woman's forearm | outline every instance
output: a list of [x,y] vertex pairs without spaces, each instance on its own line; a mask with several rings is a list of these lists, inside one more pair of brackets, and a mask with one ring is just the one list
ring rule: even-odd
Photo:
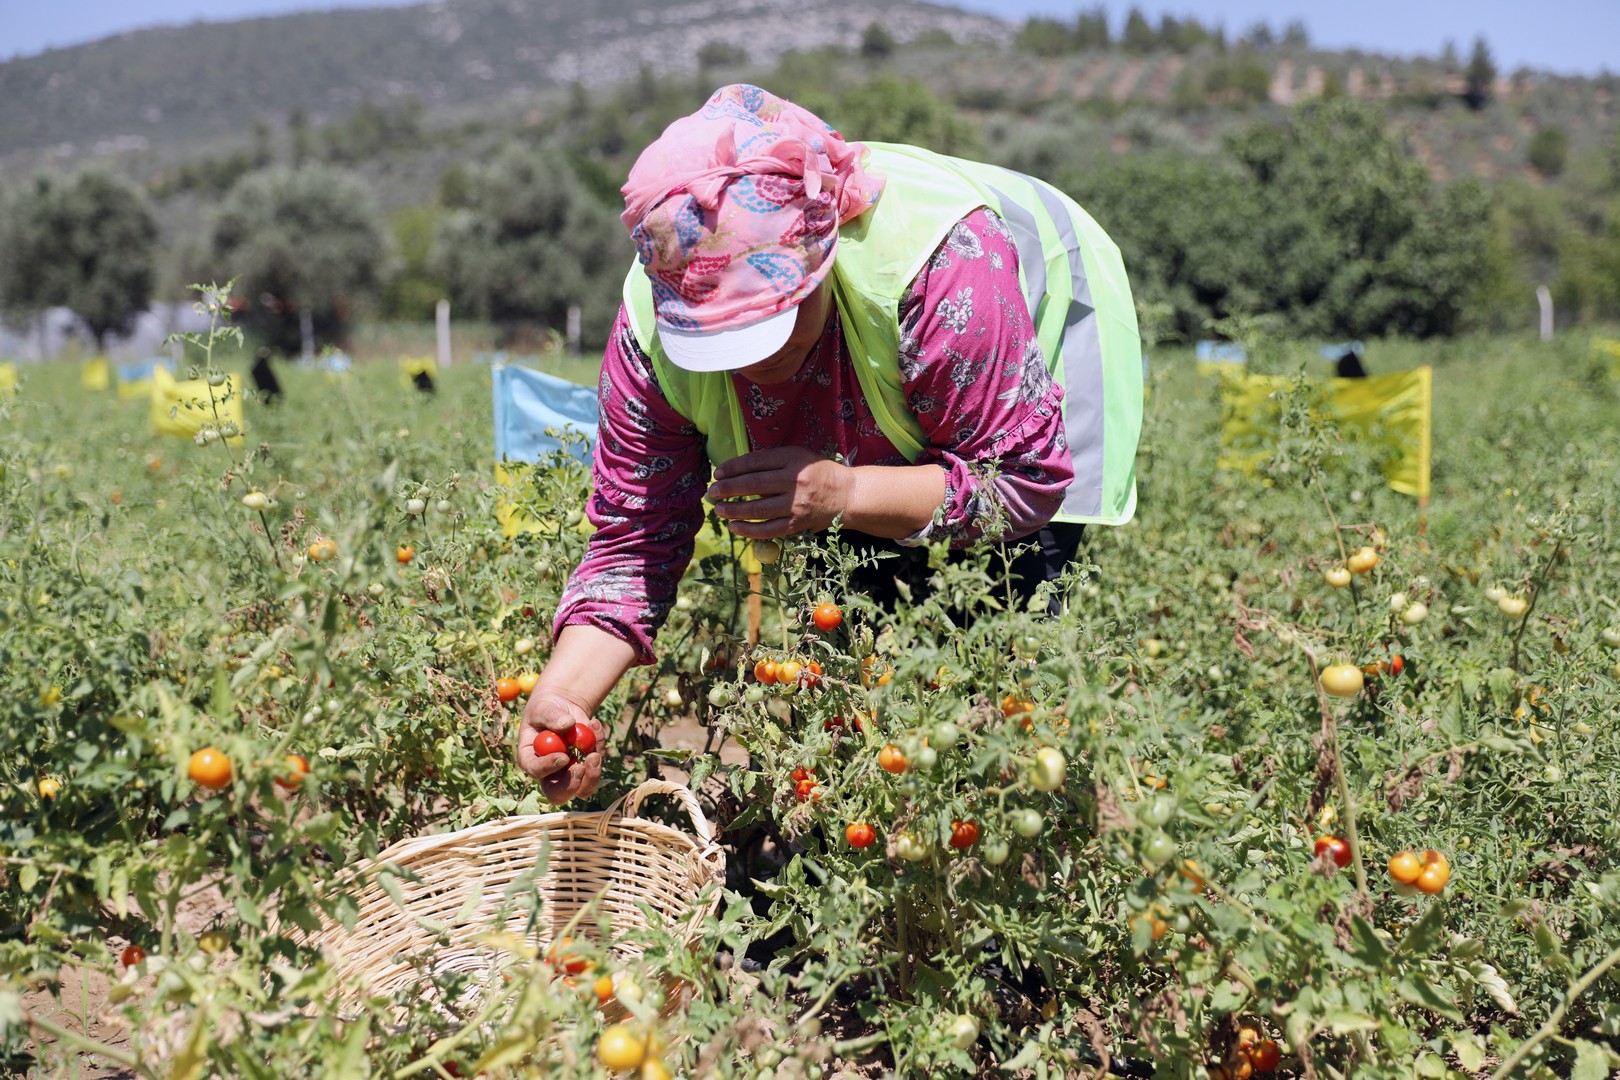
[[573,624],[563,628],[557,636],[553,651],[538,679],[537,688],[549,690],[571,700],[587,713],[593,713],[617,683],[639,658],[638,647],[598,627],[587,624]]
[[900,539],[910,536],[928,525],[946,497],[946,471],[939,466],[930,464],[905,466],[858,466],[849,469],[850,488],[842,520],[845,527],[878,537]]

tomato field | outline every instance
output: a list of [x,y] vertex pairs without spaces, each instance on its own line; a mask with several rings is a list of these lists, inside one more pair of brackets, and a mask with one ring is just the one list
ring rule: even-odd
[[[1476,339],[1374,351],[1383,368],[1435,364],[1434,493],[1428,511],[1382,485],[1377,451],[1323,421],[1303,380],[1282,391],[1279,440],[1253,477],[1218,471],[1219,399],[1186,350],[1154,354],[1134,522],[1091,532],[1063,615],[1007,609],[1004,554],[989,548],[938,566],[933,590],[886,612],[846,585],[858,556],[833,533],[788,541],[766,569],[762,640],[747,644],[743,573],[718,555],[693,568],[660,638],[660,666],[635,670],[599,714],[613,739],[596,809],[654,773],[688,781],[727,843],[729,886],[693,947],[654,927],[634,962],[612,955],[588,918],[563,953],[492,934],[488,948],[509,952],[504,990],[457,1009],[453,990],[336,1006],[337,978],[307,934],[357,916],[345,871],[400,838],[552,809],[512,757],[523,696],[547,654],[558,594],[587,542],[576,521],[589,474],[563,455],[512,491],[494,483],[487,367],[447,368],[433,396],[404,389],[392,362],[359,362],[348,377],[290,371],[282,405],[248,403],[241,437],[154,435],[146,403],[82,391],[72,365],[31,367],[0,416],[0,1048],[12,1073],[43,1076],[659,1076],[791,1078],[941,1075],[1243,1077],[1604,1077],[1620,1060],[1620,386],[1578,340]],[[505,537],[495,504],[514,497],[542,526]],[[1272,370],[1291,375],[1315,350],[1277,346]]]

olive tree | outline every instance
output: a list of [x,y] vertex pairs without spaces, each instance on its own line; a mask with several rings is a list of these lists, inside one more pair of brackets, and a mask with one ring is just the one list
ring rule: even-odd
[[101,170],[89,170],[67,178],[41,174],[31,185],[8,199],[0,218],[0,310],[16,321],[27,322],[49,307],[63,306],[80,316],[94,337],[99,352],[108,334],[125,332],[150,302],[155,279],[154,252],[159,232],[147,196],[130,182]]
[[386,277],[389,254],[386,231],[368,190],[355,175],[327,165],[312,163],[295,168],[278,167],[249,174],[236,183],[224,197],[210,228],[209,259],[215,280],[238,279],[238,292],[250,302],[242,323],[288,352],[298,344],[300,313],[309,312],[317,340],[340,340],[355,302],[372,297]]

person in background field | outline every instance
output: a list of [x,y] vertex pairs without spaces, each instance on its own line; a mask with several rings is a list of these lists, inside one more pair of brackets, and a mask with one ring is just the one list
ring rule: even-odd
[[[652,640],[672,604],[708,499],[737,535],[762,540],[826,529],[840,515],[846,541],[870,548],[902,551],[942,537],[959,547],[981,542],[991,520],[1004,526],[992,542],[1033,542],[1014,567],[1024,597],[1072,561],[1085,523],[1123,524],[1135,510],[1134,457],[1141,416],[1142,381],[1135,312],[1116,248],[1084,212],[1050,186],[1014,172],[899,145],[847,143],[813,114],[753,86],[723,86],[697,113],[676,121],[638,158],[626,185],[623,221],[638,249],[600,374],[600,426],[588,514],[597,530],[555,613],[555,647],[524,710],[516,759],[556,804],[595,790],[608,740],[593,712],[631,666],[653,663]],[[598,749],[578,760],[533,748],[540,731],[571,732],[580,723],[594,731]]]

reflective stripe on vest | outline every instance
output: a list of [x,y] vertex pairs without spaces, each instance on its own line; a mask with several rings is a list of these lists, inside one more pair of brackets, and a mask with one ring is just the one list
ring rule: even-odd
[[[994,210],[1008,227],[1017,248],[1022,286],[1048,370],[1064,389],[1064,432],[1076,475],[1054,520],[1118,525],[1130,520],[1135,508],[1134,458],[1141,425],[1143,379],[1135,310],[1118,249],[1082,208],[1045,182],[1000,167],[946,157],[913,147],[873,143],[865,167],[889,180],[876,208],[842,228],[832,279],[850,361],[880,429],[909,461],[922,451],[922,431],[906,403],[898,366],[898,305],[929,258],[959,220],[980,205]],[[750,450],[732,374],[687,372],[669,363],[657,341],[651,289],[638,263],[625,281],[625,301],[637,342],[649,356],[667,400],[705,435],[711,460],[717,463]]]

